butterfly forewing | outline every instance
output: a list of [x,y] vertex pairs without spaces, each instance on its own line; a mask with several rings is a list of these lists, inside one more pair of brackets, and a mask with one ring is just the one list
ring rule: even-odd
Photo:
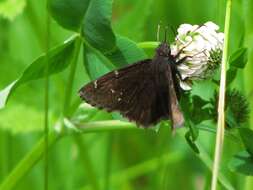
[[154,65],[152,64],[152,60],[145,60],[129,66],[109,73],[96,80],[89,83],[83,87],[80,91],[80,96],[88,103],[96,107],[105,109],[108,111],[118,111],[124,116],[142,126],[147,127],[158,122],[162,118],[169,118],[168,107],[168,99],[167,90],[163,90],[159,88],[156,84]]

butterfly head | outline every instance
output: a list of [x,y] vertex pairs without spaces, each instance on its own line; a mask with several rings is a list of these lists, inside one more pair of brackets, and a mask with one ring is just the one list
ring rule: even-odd
[[171,51],[170,47],[166,42],[162,42],[158,47],[156,50],[156,52],[158,56],[169,57],[171,56]]
[[[164,34],[164,41],[160,43],[160,44],[156,50],[157,56],[168,57],[172,56],[171,55],[171,51],[170,47],[167,43],[167,35],[168,27],[165,27]],[[159,41],[160,27],[160,25],[158,25],[157,36],[157,41]]]

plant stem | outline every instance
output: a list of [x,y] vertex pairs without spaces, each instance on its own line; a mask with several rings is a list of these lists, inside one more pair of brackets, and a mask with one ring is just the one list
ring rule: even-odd
[[81,40],[82,39],[78,38],[75,43],[75,47],[74,54],[72,61],[69,75],[66,87],[65,93],[65,97],[63,109],[63,113],[64,117],[68,117],[69,115],[69,111],[71,100],[72,93],[73,89],[73,83],[76,70],[78,60],[79,52],[80,52]]
[[97,132],[95,133],[109,131],[114,130],[112,131],[119,130],[143,130],[141,129],[136,127],[136,125],[132,123],[126,122],[121,121],[117,120],[99,121],[89,122],[82,124],[77,124],[75,125],[69,121],[67,121],[66,118],[64,123],[66,126],[66,133],[70,134],[83,133],[88,133]]
[[[206,151],[202,146],[201,144],[197,143],[196,144],[200,151],[200,154],[198,154],[199,159],[205,164],[208,169],[212,170],[212,162],[211,158]],[[235,190],[235,189],[230,182],[223,174],[224,173],[219,173],[217,177],[217,179],[224,188],[228,190]]]
[[[247,64],[245,69],[244,70],[244,75],[245,89],[246,95],[247,93],[250,97],[249,101],[251,102],[253,99],[253,87],[252,85],[253,75],[252,76],[253,69],[253,25],[252,21],[253,15],[253,1],[250,0],[246,0],[244,4],[245,20],[245,29],[246,27],[245,38],[244,43],[247,48],[248,46],[249,51],[248,58],[249,62]],[[245,190],[252,190],[253,188],[253,176],[247,176],[245,184]],[[252,103],[250,105],[249,126],[252,130],[253,128],[253,105]]]
[[[63,113],[64,118],[72,117],[71,116],[71,103],[74,79],[75,74],[81,45],[82,40],[81,37],[77,39],[75,46],[75,50],[71,65],[70,72],[67,83],[66,87],[64,104]],[[82,140],[78,135],[74,135],[74,139],[81,153],[81,159],[82,157],[84,168],[85,166],[86,175],[91,183],[94,190],[99,190],[99,184],[97,180],[96,174],[89,156],[88,149],[87,149],[85,144]]]
[[45,153],[44,158],[44,189],[47,190],[48,188],[48,168],[49,163],[48,154],[48,144],[49,118],[49,77],[49,57],[48,53],[50,48],[50,18],[49,13],[47,13],[46,24],[46,40],[45,38],[46,44],[46,58],[45,81],[45,98],[44,110],[45,108],[44,115],[44,136],[45,144],[44,148]]
[[142,42],[137,44],[138,47],[144,49],[153,49],[157,48],[157,47],[159,44],[159,42],[154,41],[150,41],[148,42]]
[[215,152],[214,159],[213,172],[212,177],[211,190],[216,190],[217,186],[217,182],[219,171],[219,166],[221,158],[222,151],[224,139],[225,121],[225,101],[226,81],[226,66],[228,58],[228,42],[229,38],[230,22],[232,0],[227,0],[226,8],[225,25],[225,32],[224,30],[225,35],[224,42],[222,59],[221,68],[221,76],[220,85],[219,96],[218,111],[217,132],[216,137]]
[[100,189],[98,179],[97,181],[97,176],[94,169],[92,162],[90,158],[88,149],[85,142],[83,140],[80,135],[75,135],[75,141],[80,151],[80,155],[83,161],[83,163],[86,175],[88,178],[88,180],[91,184],[93,190],[98,190]]
[[110,133],[109,133],[107,137],[107,144],[106,151],[105,168],[104,181],[104,185],[103,189],[111,189],[110,184],[111,165],[112,155],[113,152],[112,149],[114,139],[114,135]]

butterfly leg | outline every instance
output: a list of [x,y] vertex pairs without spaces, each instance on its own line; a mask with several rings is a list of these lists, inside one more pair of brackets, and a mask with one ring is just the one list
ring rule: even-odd
[[176,59],[179,58],[180,55],[187,46],[191,44],[191,42],[190,42],[184,46],[178,51],[176,55],[173,56],[175,60]]
[[194,56],[186,56],[180,59],[176,62],[176,65],[179,65],[185,62],[188,58],[192,58]]
[[175,63],[176,64],[172,66],[174,67],[172,67],[176,74],[179,78],[181,81],[186,81],[186,79],[183,79],[181,74],[176,67],[177,66],[185,62],[187,58],[191,58],[194,56],[186,56],[182,58]]

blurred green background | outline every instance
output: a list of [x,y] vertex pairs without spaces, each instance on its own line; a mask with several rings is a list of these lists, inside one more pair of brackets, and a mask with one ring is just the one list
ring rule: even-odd
[[[78,189],[85,189],[91,183],[91,179],[102,180],[112,173],[116,174],[110,183],[111,189],[131,190],[178,189],[182,190],[209,189],[210,185],[211,173],[204,163],[189,147],[183,138],[178,135],[172,136],[169,128],[163,128],[158,132],[151,130],[141,130],[87,134],[76,137],[71,136],[65,137],[52,146],[49,153],[49,189],[73,190]],[[167,0],[114,0],[112,22],[114,31],[137,42],[156,41],[156,32],[158,23],[176,28],[182,23],[201,24],[207,21],[212,21],[218,24],[223,32],[225,8],[225,1],[191,0],[183,0],[179,1]],[[46,1],[19,0],[0,0],[0,90],[18,77],[25,68],[46,49],[46,42],[45,37],[46,29],[45,25],[47,16]],[[37,80],[21,87],[12,96],[6,108],[0,111],[0,183],[34,145],[43,134],[44,100],[44,80]],[[253,0],[233,0],[230,42],[230,54],[242,43],[249,48],[249,61],[245,69],[239,73],[233,86],[242,91],[251,103],[252,102],[253,88],[252,82],[253,58],[252,50],[253,44]],[[50,77],[50,124],[55,123],[60,114],[63,102],[68,71]],[[239,190],[244,189],[249,190],[253,189],[253,178],[230,172],[227,167],[226,163],[241,147],[229,139],[225,143],[221,167],[223,172],[235,188]],[[19,190],[32,189],[38,190],[43,189],[43,161],[41,160],[22,180],[15,189]],[[62,28],[52,19],[51,21],[50,46],[53,47],[68,38],[72,33]],[[212,157],[215,139],[215,133],[201,132],[198,140],[205,150]],[[78,96],[77,91],[88,79],[84,71],[80,54],[78,67],[74,85],[74,96]],[[170,158],[165,161],[160,157],[165,154]],[[102,113],[98,117],[109,117],[106,113]],[[253,117],[252,112],[249,124],[253,125]],[[172,31],[169,37],[171,41],[174,37]],[[106,182],[102,182],[101,189],[102,189]],[[222,185],[218,189],[225,189]],[[7,7],[5,2],[10,2]]]

